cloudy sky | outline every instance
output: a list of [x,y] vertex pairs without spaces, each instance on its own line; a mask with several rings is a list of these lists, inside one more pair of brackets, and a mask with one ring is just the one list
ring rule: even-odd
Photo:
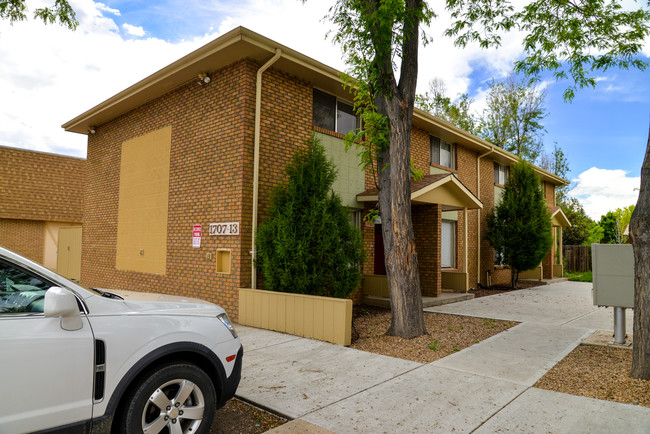
[[[338,69],[345,70],[340,49],[325,37],[331,25],[322,19],[332,1],[310,0],[304,4],[298,0],[218,0],[106,1],[72,0],[71,4],[77,12],[80,25],[75,33],[56,25],[49,26],[30,20],[12,25],[0,21],[0,146],[9,146],[82,157],[86,156],[86,136],[62,131],[60,125],[168,64],[226,32],[241,25]],[[572,104],[565,103],[561,95],[569,83],[546,82],[547,108],[545,144],[549,152],[557,142],[569,159],[573,195],[577,196],[591,217],[597,219],[608,210],[637,203],[640,168],[644,154],[650,120],[650,72],[612,70],[599,75],[597,88],[580,90]],[[435,41],[420,50],[418,91],[425,92],[432,77],[444,79],[450,96],[466,92],[477,101],[476,107],[480,109],[489,80],[503,78],[511,71],[513,62],[521,57],[521,35],[508,35],[499,49],[483,50],[477,47],[455,48],[452,41],[441,36],[449,21],[441,9],[438,17],[428,31]],[[38,0],[27,0],[31,12],[43,3]],[[650,60],[649,42],[644,49],[643,60]]]

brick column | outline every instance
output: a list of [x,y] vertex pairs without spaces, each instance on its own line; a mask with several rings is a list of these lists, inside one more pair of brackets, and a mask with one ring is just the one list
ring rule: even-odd
[[420,205],[412,207],[412,214],[416,248],[420,271],[420,279],[422,295],[425,296],[440,297],[442,291],[441,284],[441,257],[440,250],[441,228],[441,207],[437,204],[430,205]]

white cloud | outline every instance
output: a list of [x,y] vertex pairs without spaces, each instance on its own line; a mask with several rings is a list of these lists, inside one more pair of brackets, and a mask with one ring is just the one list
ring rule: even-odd
[[[244,26],[341,71],[346,69],[340,48],[324,37],[331,28],[331,23],[322,20],[330,6],[329,2],[309,1],[304,4],[295,0],[256,0],[201,2],[190,2],[192,8],[200,8],[204,21],[195,27],[210,29],[209,33],[173,43],[153,37],[155,26],[147,26],[147,32],[141,27],[123,24],[124,33],[113,19],[125,12],[88,0],[75,0],[73,6],[81,26],[74,32],[55,26],[45,26],[38,21],[30,20],[9,26],[6,20],[0,20],[0,89],[3,104],[0,104],[0,145],[15,146],[53,152],[62,152],[80,156],[85,154],[86,140],[84,136],[63,132],[60,125],[184,55],[237,26]],[[484,50],[473,44],[463,49],[454,46],[452,39],[442,36],[442,32],[452,22],[446,11],[436,11],[439,15],[427,31],[434,39],[434,43],[420,49],[418,91],[425,92],[430,79],[437,77],[444,80],[450,97],[468,91],[472,80],[476,80],[476,70],[480,69],[483,76],[504,77],[512,70],[512,61],[520,56],[522,35],[515,32],[503,38],[503,45],[498,49]],[[167,3],[163,12],[185,18],[175,2]],[[478,89],[476,109],[480,111],[487,83]]]
[[95,4],[96,8],[100,11],[105,12],[112,14],[116,16],[120,16],[120,11],[116,9],[110,7],[102,3],[96,2]]
[[623,170],[610,170],[593,167],[579,174],[577,179],[571,180],[576,184],[574,188],[569,191],[569,195],[574,196],[579,199],[584,208],[586,213],[593,219],[598,221],[600,217],[610,211],[631,205],[636,204],[638,197],[638,189],[640,185],[640,177],[629,177],[627,172]]
[[135,26],[125,23],[121,25],[123,26],[122,27],[126,32],[129,35],[141,37],[145,35],[145,32],[142,26]]
[[213,34],[174,44],[155,38],[125,39],[120,35],[119,28],[113,20],[104,16],[96,4],[88,0],[81,0],[73,4],[81,25],[74,32],[55,25],[46,26],[34,19],[9,25],[5,20],[0,20],[0,92],[2,99],[0,106],[0,145],[80,156],[86,156],[86,136],[65,132],[60,125],[214,38]]

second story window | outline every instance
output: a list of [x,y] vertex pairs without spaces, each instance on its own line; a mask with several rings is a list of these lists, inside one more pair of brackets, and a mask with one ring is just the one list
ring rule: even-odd
[[430,136],[430,147],[431,163],[453,169],[455,169],[455,150],[454,145],[446,142],[435,136]]
[[506,181],[509,176],[509,167],[503,165],[497,162],[494,162],[494,183],[496,184],[505,185]]
[[354,129],[358,128],[358,120],[354,113],[352,105],[343,102],[339,100],[334,96],[318,90],[314,88],[313,97],[313,123],[315,126],[339,133],[346,134]]

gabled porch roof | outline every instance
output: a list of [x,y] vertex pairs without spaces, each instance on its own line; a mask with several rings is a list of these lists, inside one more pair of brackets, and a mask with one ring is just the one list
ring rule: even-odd
[[570,227],[572,226],[570,222],[560,207],[554,206],[549,208],[549,212],[550,210],[551,216],[552,226],[557,227]]
[[[465,208],[470,209],[483,209],[482,202],[452,174],[448,174],[440,174],[426,175],[422,179],[411,182],[411,200],[412,204],[441,204],[443,211],[461,210]],[[378,201],[378,189],[374,188],[366,191],[357,195],[358,202],[374,202]]]

